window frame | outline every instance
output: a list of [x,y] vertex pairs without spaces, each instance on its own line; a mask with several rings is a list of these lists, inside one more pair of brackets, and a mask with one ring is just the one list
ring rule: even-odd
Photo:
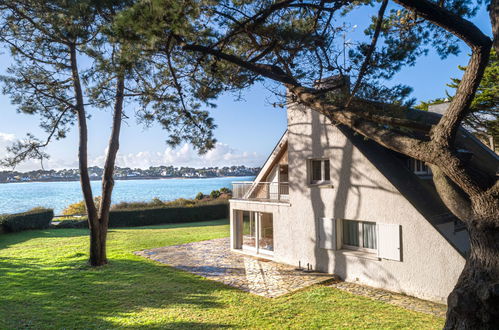
[[[308,183],[311,185],[320,185],[331,184],[331,163],[329,158],[312,158],[308,159],[308,169],[309,178]],[[313,177],[314,173],[313,172],[313,163],[315,162],[320,162],[320,166],[321,178],[320,180],[314,180]],[[329,169],[328,173],[327,173],[326,168],[327,167]],[[330,165],[326,166],[326,161]],[[326,178],[328,176],[329,178],[327,181]]]
[[[357,251],[373,254],[378,254],[378,236],[377,223],[373,221],[354,220],[346,219],[341,220],[342,224],[341,233],[342,249],[352,250]],[[358,225],[358,241],[361,246],[357,246],[345,244],[344,239],[345,221],[356,222]],[[364,243],[363,232],[363,223],[375,224],[376,228],[375,234],[376,242],[376,248],[372,249],[363,247]]]
[[430,167],[424,162],[423,161],[412,158],[410,158],[410,167],[413,173],[419,176],[432,176],[432,172]]

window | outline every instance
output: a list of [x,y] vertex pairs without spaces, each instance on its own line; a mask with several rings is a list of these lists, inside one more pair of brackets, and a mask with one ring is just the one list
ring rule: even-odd
[[432,175],[431,169],[427,166],[425,162],[416,159],[410,158],[409,161],[409,166],[412,171],[417,175],[421,175],[425,176],[428,175]]
[[343,220],[343,247],[349,249],[360,250],[368,252],[377,252],[377,238],[376,223],[374,222],[359,221],[349,220]]
[[259,253],[270,254],[272,253],[274,248],[273,221],[273,217],[272,213],[268,213],[248,211],[239,211],[239,224],[237,228],[237,240],[240,242],[237,248],[259,254]]
[[327,159],[312,159],[309,164],[310,170],[310,183],[313,184],[327,183],[330,182],[330,161]]

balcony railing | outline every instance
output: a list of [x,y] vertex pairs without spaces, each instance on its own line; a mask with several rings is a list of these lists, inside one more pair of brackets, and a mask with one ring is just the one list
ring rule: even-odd
[[287,182],[257,182],[248,181],[244,182],[233,182],[233,198],[238,199],[252,200],[263,201],[282,201],[287,202],[289,199],[289,186]]

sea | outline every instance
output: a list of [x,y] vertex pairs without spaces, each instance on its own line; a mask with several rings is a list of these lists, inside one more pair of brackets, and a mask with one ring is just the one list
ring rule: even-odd
[[[113,203],[143,201],[150,201],[155,197],[167,202],[179,198],[194,198],[199,191],[207,195],[213,190],[217,190],[223,187],[232,189],[232,181],[252,181],[255,177],[235,177],[168,179],[126,180],[116,180],[113,192]],[[63,209],[69,205],[83,199],[79,181],[71,181],[69,182],[40,182],[6,183],[0,184],[0,214],[23,212],[35,207],[42,207],[53,208],[56,215],[62,214]],[[101,181],[91,181],[94,196],[100,196]]]

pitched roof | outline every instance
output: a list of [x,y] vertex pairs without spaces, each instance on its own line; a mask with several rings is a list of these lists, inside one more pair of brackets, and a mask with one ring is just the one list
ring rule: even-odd
[[[351,129],[340,124],[338,128],[353,144],[394,186],[420,213],[431,224],[440,232],[437,225],[453,221],[460,224],[460,220],[451,213],[440,198],[437,192],[432,180],[422,179],[416,175],[405,165],[403,156],[380,145],[372,140],[366,139],[362,136],[357,134]],[[499,157],[470,133],[463,129],[460,129],[457,139],[457,144],[459,148],[465,149],[471,152],[472,156],[470,160],[474,167],[482,169],[491,175],[497,173],[499,166]],[[441,232],[442,236],[463,256],[468,247],[457,246],[447,237]],[[439,119],[442,115],[424,112],[424,114],[419,113],[415,110],[414,115],[428,117],[433,120]]]

